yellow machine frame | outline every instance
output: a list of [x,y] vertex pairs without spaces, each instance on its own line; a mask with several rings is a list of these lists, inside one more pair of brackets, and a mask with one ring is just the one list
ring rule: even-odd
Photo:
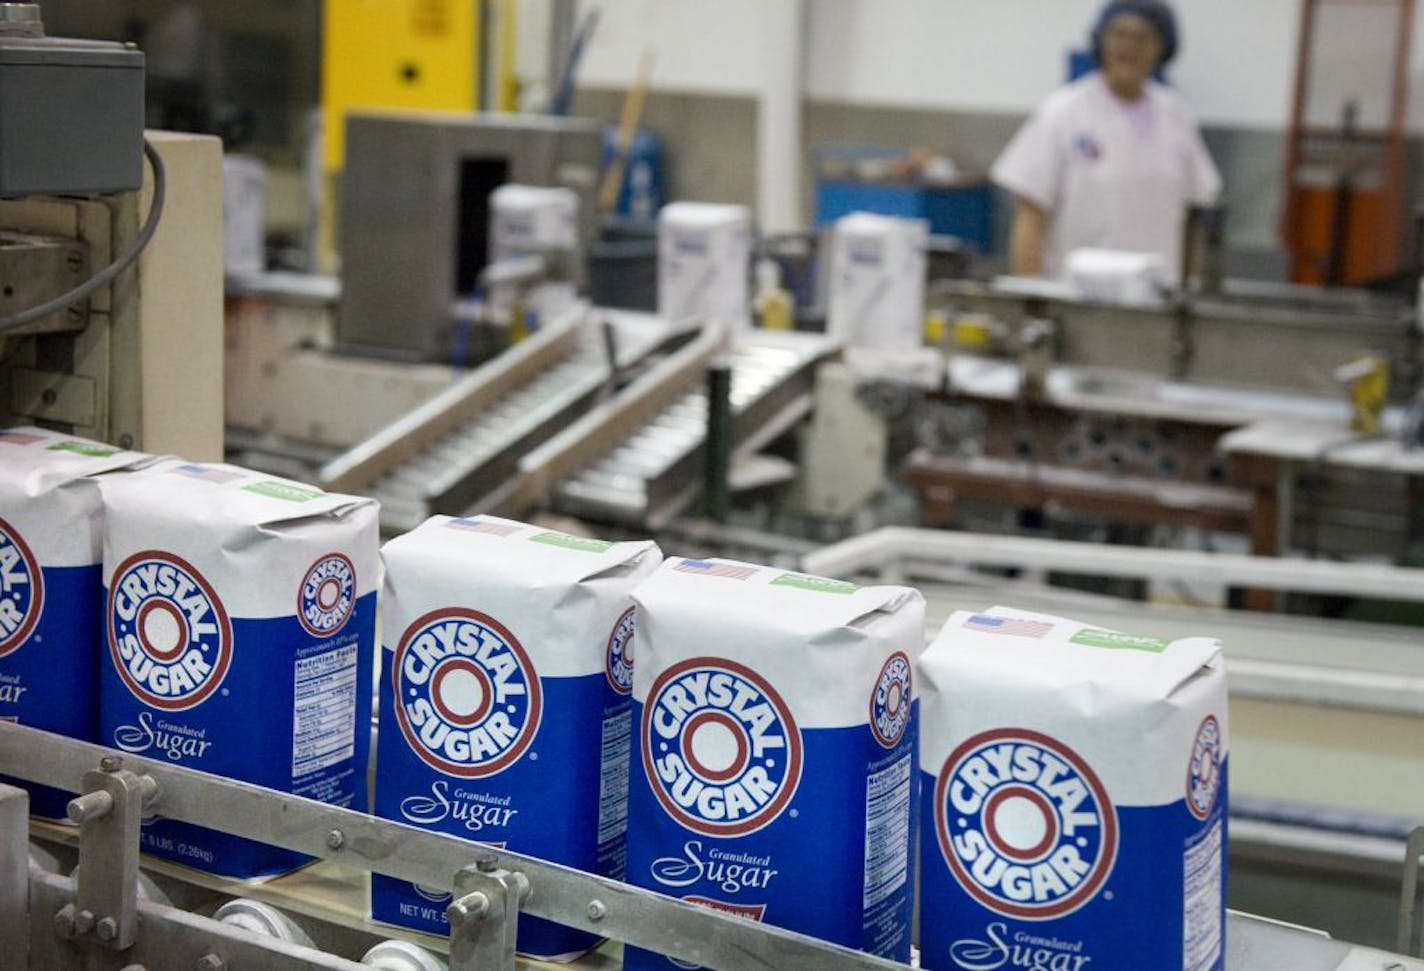
[[[345,115],[351,110],[386,109],[475,111],[481,104],[481,87],[487,82],[493,91],[492,107],[499,111],[515,111],[520,91],[516,67],[518,0],[323,0],[321,75],[322,79],[323,167],[328,177],[320,209],[319,263],[330,269],[334,244],[332,179],[344,168]],[[490,30],[492,71],[481,70],[482,29]]]
[[379,108],[474,110],[479,102],[479,5],[477,0],[325,0],[323,15],[322,46],[322,91],[325,166],[329,173],[344,167],[344,117],[348,110]]

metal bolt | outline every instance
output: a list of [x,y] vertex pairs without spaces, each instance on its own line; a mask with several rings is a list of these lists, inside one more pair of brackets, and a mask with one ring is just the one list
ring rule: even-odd
[[222,971],[226,966],[224,960],[217,954],[209,952],[198,959],[194,966],[195,971]]
[[123,764],[123,759],[119,756],[109,755],[101,758],[100,763],[100,770],[107,773],[113,773],[119,771]]
[[514,893],[518,904],[523,905],[532,895],[532,887],[526,875],[521,872],[515,872],[510,875],[510,886]]
[[480,872],[485,873],[490,873],[497,869],[498,865],[498,857],[491,853],[486,852],[477,856],[475,862],[476,869]]
[[67,904],[54,915],[54,930],[61,939],[72,939],[75,934],[75,907],[71,904]]
[[93,927],[95,919],[95,915],[90,910],[81,910],[76,914],[74,922],[74,927],[77,934],[82,935],[87,934]]
[[596,922],[602,920],[607,915],[607,906],[600,900],[595,899],[589,903],[586,912],[589,920]]
[[83,268],[83,256],[78,250],[70,250],[66,256],[66,266],[73,272],[80,272]]
[[138,777],[138,790],[141,800],[145,805],[149,802],[157,797],[158,789],[158,782],[151,776],[146,774]]
[[58,395],[56,390],[52,388],[45,388],[41,395],[42,400],[45,405],[53,405],[57,400]]
[[95,932],[100,940],[106,942],[112,941],[118,937],[118,928],[115,919],[111,917],[104,917],[98,921],[95,928]]
[[476,891],[461,898],[452,903],[447,909],[447,919],[452,926],[460,927],[472,922],[483,920],[489,911],[491,903],[487,895],[481,892]]
[[131,449],[134,445],[135,439],[131,434],[125,433],[119,437],[118,443],[121,448],[126,449]]
[[327,835],[326,840],[326,844],[328,848],[334,851],[340,850],[344,846],[345,838],[341,830],[337,829],[333,829]]
[[77,797],[69,802],[67,809],[67,815],[71,822],[79,825],[103,818],[113,809],[113,798],[107,791],[97,790]]

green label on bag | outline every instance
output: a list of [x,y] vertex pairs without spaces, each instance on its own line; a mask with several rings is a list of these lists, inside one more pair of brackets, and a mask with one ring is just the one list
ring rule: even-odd
[[305,502],[322,497],[324,493],[320,491],[274,480],[266,480],[241,487],[246,491],[276,499],[292,502]]
[[606,552],[616,544],[611,542],[591,539],[553,531],[543,533],[530,537],[530,541],[552,546],[581,552],[600,553]]
[[839,595],[846,595],[853,594],[858,589],[855,585],[848,582],[794,573],[785,573],[774,579],[770,584],[776,586],[787,586],[815,592]]
[[1071,643],[1085,646],[1112,649],[1133,650],[1162,653],[1171,642],[1156,638],[1141,637],[1104,630],[1087,629],[1077,633],[1070,639]]
[[102,445],[75,441],[65,441],[49,445],[46,450],[55,451],[62,451],[88,457],[105,458],[118,454],[120,449]]

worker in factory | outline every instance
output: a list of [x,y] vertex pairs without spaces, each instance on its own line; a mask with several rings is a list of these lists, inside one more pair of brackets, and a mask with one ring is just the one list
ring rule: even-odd
[[1214,204],[1222,182],[1185,100],[1156,78],[1178,52],[1179,38],[1174,12],[1163,0],[1109,0],[1098,17],[1090,36],[1100,69],[1052,93],[1017,134],[992,168],[994,181],[1017,198],[1010,243],[1011,272],[1019,275],[1056,277],[1062,274],[1066,257],[1079,247],[1153,253],[1162,256],[1168,278],[1175,281],[1181,272],[1184,225],[1188,206]]

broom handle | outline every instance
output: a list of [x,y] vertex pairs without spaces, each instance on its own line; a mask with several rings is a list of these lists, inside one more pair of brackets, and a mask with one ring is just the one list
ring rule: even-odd
[[655,56],[652,48],[644,50],[640,63],[638,75],[625,100],[616,137],[614,154],[599,191],[598,202],[601,211],[607,213],[614,209],[626,170],[631,146],[644,110]]

